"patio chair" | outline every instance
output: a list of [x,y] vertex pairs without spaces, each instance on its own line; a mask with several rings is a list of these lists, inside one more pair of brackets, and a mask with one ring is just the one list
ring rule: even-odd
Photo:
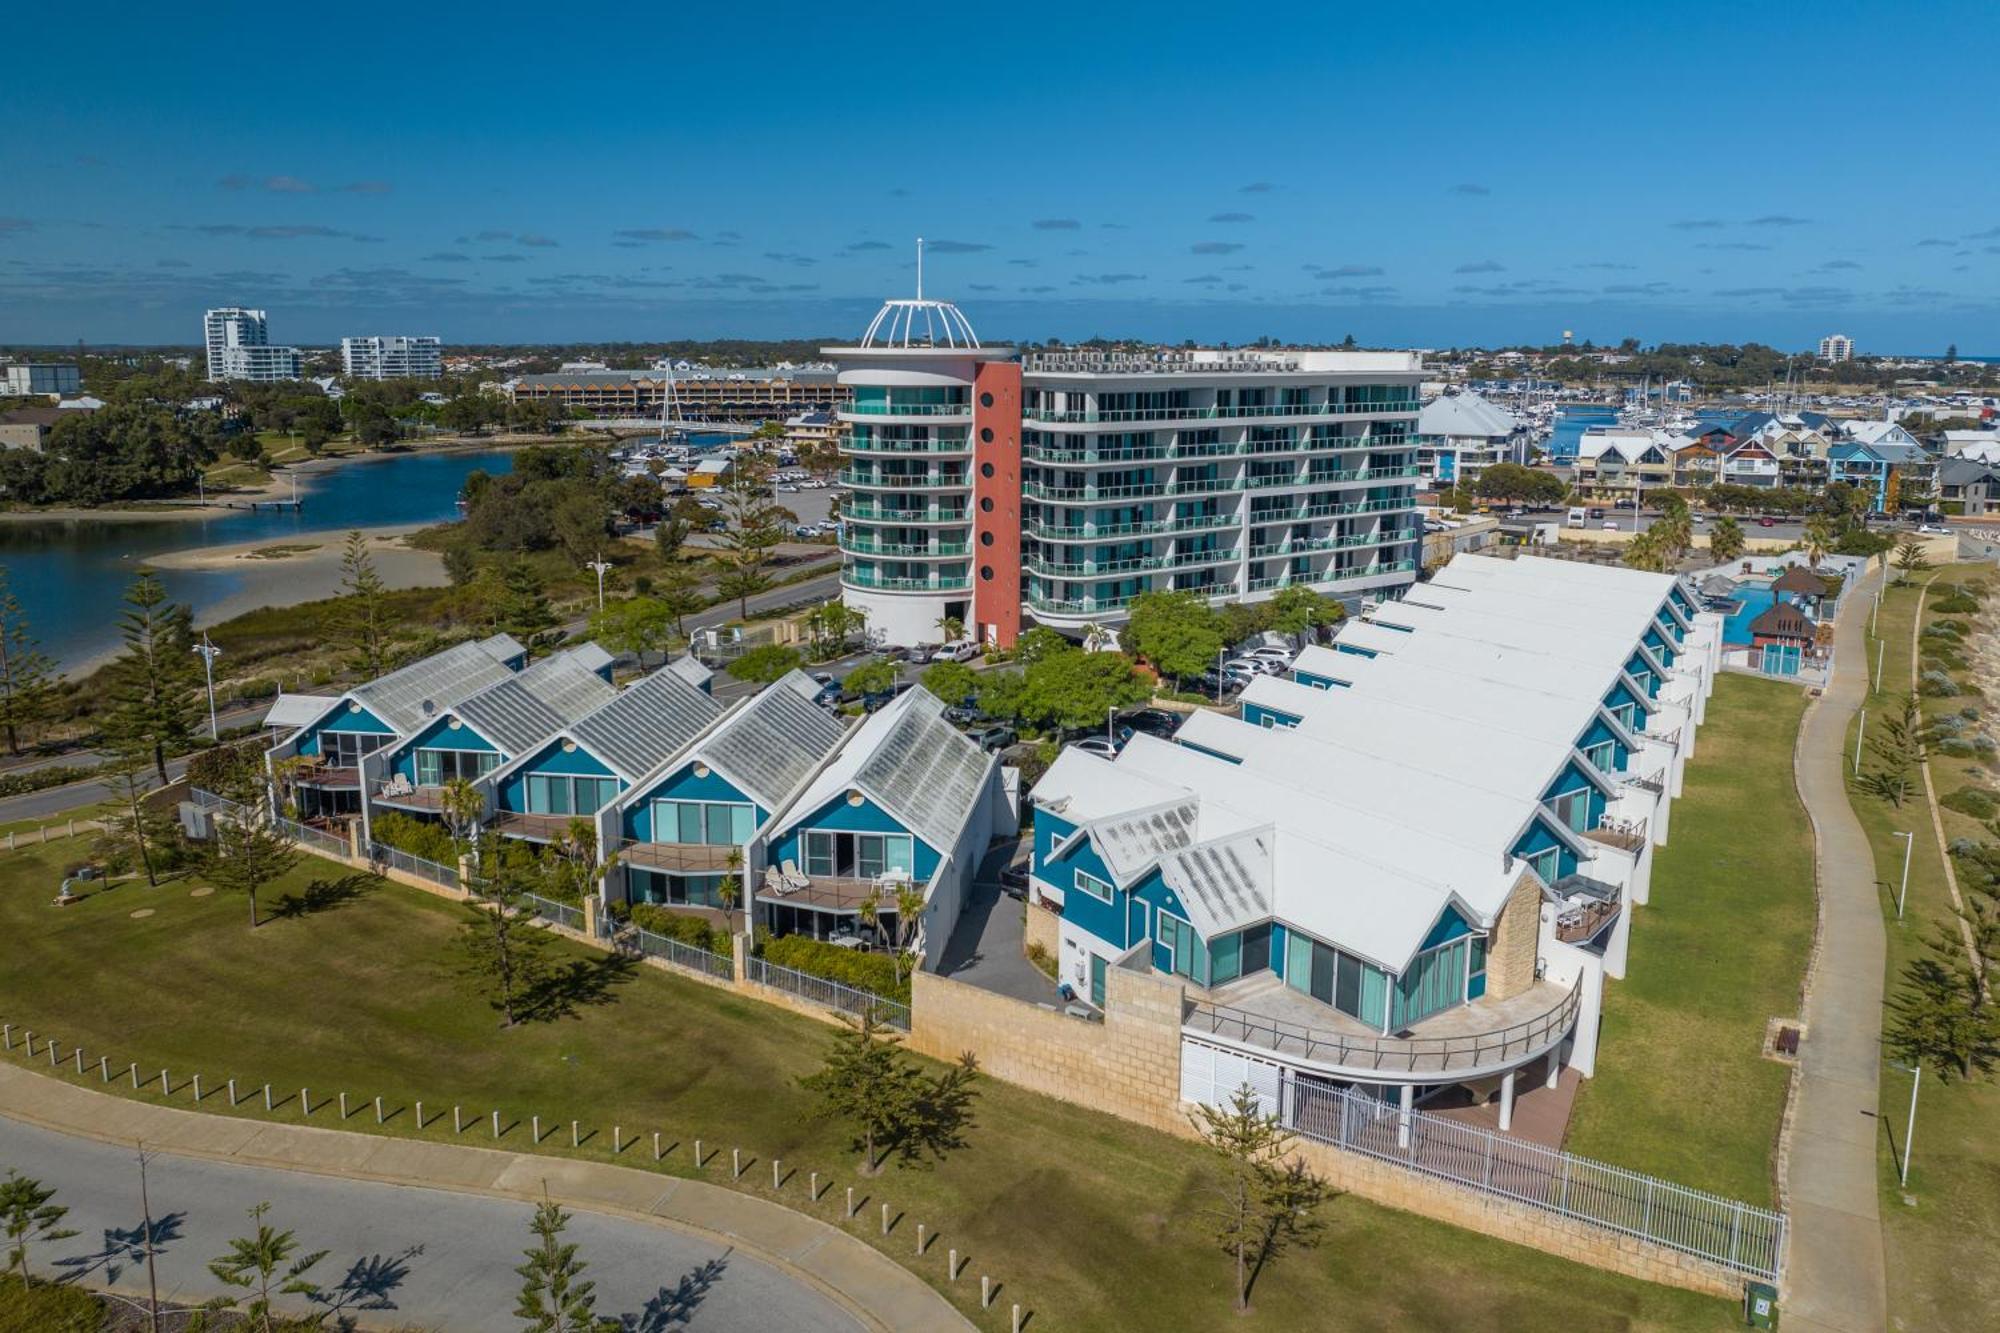
[[787,858],[782,862],[781,871],[782,877],[787,888],[794,891],[804,889],[810,886],[810,879],[799,871],[795,860]]

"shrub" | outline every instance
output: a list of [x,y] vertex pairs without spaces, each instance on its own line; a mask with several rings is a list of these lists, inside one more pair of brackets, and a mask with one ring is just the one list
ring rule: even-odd
[[19,1278],[11,1275],[0,1276],[0,1330],[37,1330],[41,1333],[93,1333],[111,1326],[102,1301],[92,1293],[72,1285],[43,1281],[24,1286]]
[[1979,610],[1980,603],[1970,591],[1961,586],[1953,590],[1953,592],[1931,604],[1931,609],[1941,614],[1952,615],[1972,614]]
[[1976,752],[1973,742],[1957,737],[1948,737],[1940,742],[1937,747],[1940,753],[1951,757],[1962,758],[1971,758]]
[[644,930],[725,956],[731,953],[732,946],[727,932],[713,927],[702,918],[674,911],[665,905],[650,903],[631,904],[630,915],[632,922]]
[[1936,669],[1930,669],[1923,672],[1920,682],[1920,693],[1927,697],[1948,697],[1960,694],[1961,690],[1958,684],[1947,672]]
[[907,978],[899,985],[896,979],[897,965],[891,956],[881,953],[867,953],[834,945],[802,935],[788,935],[771,939],[764,948],[763,955],[769,962],[907,1003],[910,997]]
[[95,770],[84,767],[68,765],[52,765],[23,772],[0,774],[0,797],[20,795],[59,786],[91,776]]
[[1976,787],[1964,787],[1940,799],[1938,804],[1981,821],[1992,818],[2000,809],[2000,804],[1991,793]]
[[374,815],[369,823],[374,840],[417,857],[446,865],[455,865],[458,852],[448,830],[439,823],[392,811],[386,811]]
[[1959,710],[1959,716],[1967,720],[1976,721],[1981,717],[1981,711],[1977,706],[1967,705]]

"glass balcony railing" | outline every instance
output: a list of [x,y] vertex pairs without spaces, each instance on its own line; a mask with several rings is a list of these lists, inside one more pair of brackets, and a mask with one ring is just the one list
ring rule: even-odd
[[932,591],[957,591],[969,589],[971,584],[970,575],[932,577],[928,578],[883,576],[859,570],[842,570],[842,582],[848,586],[873,590],[927,592]]
[[1024,419],[1031,422],[1064,424],[1108,422],[1263,419],[1283,417],[1314,417],[1417,413],[1421,404],[1414,398],[1380,402],[1280,404],[1170,407],[1166,406],[1123,409],[1058,409],[1031,406],[1024,409]]
[[1042,522],[1031,518],[1023,526],[1027,535],[1042,540],[1057,542],[1101,541],[1108,538],[1206,531],[1241,525],[1241,516],[1232,514],[1215,514],[1144,520],[1118,524],[1068,525]]
[[870,503],[859,498],[846,503],[842,511],[842,519],[881,523],[938,524],[967,523],[971,512],[963,506],[889,507]]
[[1413,571],[1415,566],[1412,560],[1377,562],[1369,565],[1344,569],[1333,569],[1307,574],[1287,574],[1250,580],[1249,591],[1262,591],[1299,584],[1311,586]]
[[845,469],[836,474],[837,483],[854,488],[893,489],[961,489],[970,486],[971,476],[965,472],[933,471],[917,473],[886,473],[871,469]]
[[894,454],[959,454],[971,452],[971,441],[965,438],[907,440],[903,439],[882,439],[857,432],[841,443],[843,453]]
[[1252,525],[1282,522],[1293,522],[1313,518],[1396,511],[1415,509],[1414,497],[1391,498],[1349,502],[1328,502],[1314,503],[1281,510],[1252,511],[1248,520]]
[[839,407],[838,412],[844,416],[952,417],[970,417],[972,410],[971,402],[957,403],[898,403],[874,401],[855,401]]
[[1193,567],[1235,562],[1240,559],[1240,550],[1233,548],[1169,553],[1111,561],[1063,563],[1052,561],[1040,555],[1027,557],[1026,566],[1031,572],[1051,577],[1070,579],[1100,577],[1118,574]]
[[841,540],[840,549],[855,554],[871,556],[903,557],[924,559],[963,558],[970,554],[970,543],[944,543],[926,544],[878,542],[858,534],[848,533]]
[[1388,545],[1414,540],[1417,535],[1415,529],[1398,529],[1386,532],[1348,534],[1306,539],[1296,539],[1273,545],[1250,547],[1250,558],[1254,560],[1281,557],[1295,554],[1369,546]]

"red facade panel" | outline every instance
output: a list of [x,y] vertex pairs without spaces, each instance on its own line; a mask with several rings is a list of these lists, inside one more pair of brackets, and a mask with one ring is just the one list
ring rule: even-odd
[[1022,368],[1019,362],[983,362],[976,371],[973,389],[974,462],[972,575],[973,579],[972,633],[998,646],[1012,646],[1021,631],[1022,580],[1021,533],[1021,414]]

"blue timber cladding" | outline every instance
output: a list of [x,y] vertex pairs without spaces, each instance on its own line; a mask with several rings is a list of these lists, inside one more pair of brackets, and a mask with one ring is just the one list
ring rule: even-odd
[[1473,926],[1462,917],[1454,906],[1448,904],[1419,948],[1419,952],[1437,947],[1459,937],[1475,933]]
[[1510,850],[1512,855],[1522,858],[1531,857],[1552,847],[1559,848],[1557,879],[1576,872],[1578,863],[1574,852],[1555,834],[1544,816],[1537,815],[1533,823]]
[[525,786],[528,775],[534,773],[605,777],[615,776],[610,769],[581,746],[565,752],[562,741],[558,740],[545,745],[535,756],[508,775],[498,794],[500,808],[512,812],[526,812]]
[[[1170,950],[1158,942],[1156,924],[1158,913],[1163,910],[1180,919],[1187,920],[1189,915],[1172,890],[1165,885],[1156,869],[1134,886],[1133,894],[1147,906],[1146,924],[1149,930],[1149,956],[1156,971],[1172,972],[1173,960]],[[1136,935],[1130,942],[1138,943]]]
[[1313,673],[1294,670],[1290,675],[1295,683],[1318,689],[1349,688],[1348,683],[1334,678]]
[[1373,659],[1378,655],[1377,651],[1353,645],[1337,643],[1334,646],[1336,651]]
[[943,855],[875,804],[873,800],[864,798],[859,805],[850,804],[844,793],[831,799],[814,812],[798,820],[773,846],[770,853],[771,864],[791,859],[804,867],[804,834],[814,829],[846,832],[910,834],[912,838],[913,876],[918,884],[927,883],[936,872]]
[[396,729],[382,722],[366,709],[341,704],[331,717],[311,725],[299,742],[298,753],[307,755],[319,753],[318,735],[323,732],[334,732],[394,735]]
[[[1113,878],[1088,838],[1082,840],[1059,860],[1044,857],[1041,826],[1046,818],[1061,824],[1042,812],[1036,813],[1037,863],[1043,867],[1039,876],[1059,888],[1064,894],[1063,919],[1119,951],[1128,946],[1130,924],[1127,892],[1112,888],[1112,901],[1108,903],[1076,886],[1075,875],[1079,870],[1108,886],[1113,884]],[[1064,826],[1054,839],[1059,842],[1074,832],[1074,826]]]
[[756,821],[761,824],[770,813],[754,804],[750,798],[712,769],[703,777],[694,773],[695,763],[691,762],[664,777],[634,797],[624,816],[624,835],[636,841],[652,841],[652,802],[656,800],[676,800],[744,803],[754,805]]
[[[1613,747],[1616,771],[1623,771],[1627,769],[1630,757],[1629,751],[1604,718],[1598,717],[1577,741],[1576,748],[1588,754],[1592,749],[1607,743]],[[1608,707],[1632,703],[1629,692],[1621,685],[1606,701]]]
[[1303,719],[1297,715],[1253,703],[1245,703],[1242,708],[1242,721],[1259,726],[1292,728],[1298,726]]
[[420,749],[447,750],[493,754],[502,754],[498,747],[490,743],[469,725],[451,726],[455,719],[440,717],[399,748],[392,771],[416,782],[416,751]]
[[1651,625],[1641,641],[1647,648],[1652,649],[1663,667],[1669,668],[1673,665],[1675,658],[1673,647],[1655,625]]
[[1663,606],[1656,614],[1655,620],[1662,630],[1672,637],[1673,643],[1677,646],[1681,644],[1684,638],[1684,632],[1678,620]]
[[1646,689],[1648,700],[1657,698],[1660,685],[1645,657],[1635,651],[1624,667],[1632,679]]
[[1677,583],[1669,589],[1669,598],[1681,611],[1683,615],[1692,620],[1696,613],[1695,609],[1682,588]]
[[1565,766],[1561,773],[1541,795],[1543,803],[1553,803],[1557,797],[1579,790],[1587,792],[1585,825],[1578,832],[1597,827],[1604,814],[1607,802],[1601,791],[1586,778],[1576,762],[1572,759]]

